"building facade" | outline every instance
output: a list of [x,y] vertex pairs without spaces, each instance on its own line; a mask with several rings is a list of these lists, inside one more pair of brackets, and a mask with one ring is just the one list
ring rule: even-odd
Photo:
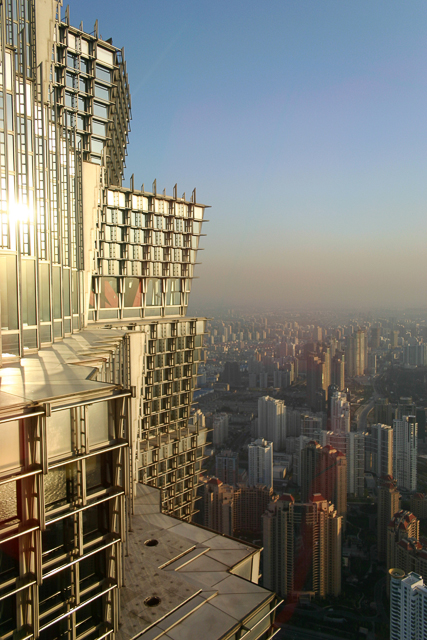
[[273,484],[273,443],[265,440],[261,438],[254,441],[248,445],[248,485],[253,486],[260,484],[272,488]]
[[398,486],[408,491],[416,491],[417,487],[417,457],[418,427],[415,416],[403,416],[402,419],[397,419],[393,420],[393,475],[396,479]]
[[415,638],[418,640],[426,640],[427,636],[427,590],[424,585],[422,577],[417,574],[412,572],[406,576],[404,571],[393,567],[389,572],[391,581],[390,590],[390,640],[411,640]]
[[268,396],[258,398],[258,437],[272,442],[276,452],[285,447],[286,429],[286,407],[283,401],[272,398]]
[[387,548],[388,526],[395,513],[399,511],[400,507],[400,494],[397,488],[397,484],[391,475],[379,479],[378,486],[377,513],[377,550],[379,562],[385,562],[387,558]]
[[375,424],[371,426],[370,433],[365,433],[365,471],[375,473],[378,478],[385,476],[393,476],[393,429],[389,426],[385,424]]

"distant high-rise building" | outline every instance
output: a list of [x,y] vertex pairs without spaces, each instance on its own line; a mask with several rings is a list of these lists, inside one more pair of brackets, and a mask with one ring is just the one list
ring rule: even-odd
[[215,456],[215,476],[225,484],[236,486],[238,482],[238,454],[229,450],[224,450]]
[[399,565],[401,554],[399,554],[400,547],[399,544],[402,540],[408,539],[419,540],[419,520],[410,511],[400,510],[393,515],[388,525],[387,532],[387,570],[394,567],[401,568],[406,568]]
[[331,431],[337,434],[344,434],[350,432],[350,404],[347,399],[347,394],[340,392],[334,392],[331,401]]
[[321,447],[318,442],[312,441],[301,451],[301,494],[303,502],[307,502],[313,494],[319,493],[326,499],[334,504],[339,516],[346,517],[347,511],[347,461],[345,455],[330,445]]
[[211,478],[204,484],[203,505],[203,525],[220,533],[233,536],[233,498],[234,492],[232,487],[223,483],[217,478]]
[[380,345],[381,335],[381,327],[372,327],[371,330],[371,346],[372,350],[379,349]]
[[208,421],[208,426],[212,425],[211,426],[212,430],[212,442],[215,447],[219,447],[224,444],[228,437],[229,415],[226,413],[220,413],[218,414],[214,414]]
[[382,562],[386,561],[387,555],[387,542],[388,526],[395,513],[400,509],[400,494],[398,490],[396,481],[390,475],[379,479],[378,486],[377,513],[377,547],[378,559]]
[[286,407],[283,401],[266,396],[258,399],[258,437],[263,438],[273,443],[275,451],[278,451],[285,447],[286,429]]
[[427,519],[427,498],[426,494],[421,493],[417,493],[410,496],[410,509],[413,514],[419,519]]
[[313,354],[309,354],[307,358],[307,371],[306,375],[307,385],[307,402],[311,409],[319,411],[324,410],[326,399],[326,394],[327,386],[325,387],[326,382],[325,365],[321,358]]
[[427,598],[427,589],[424,585],[422,577],[414,572],[409,573],[406,577],[404,571],[397,568],[391,568],[389,572],[391,584],[390,587],[390,640],[427,640],[427,626],[426,622]]
[[265,485],[270,488],[273,486],[273,442],[260,438],[248,445],[248,469],[249,485],[254,486],[260,484]]
[[398,345],[399,331],[395,330],[392,330],[390,333],[390,340],[391,348],[394,349],[398,347]]
[[349,377],[360,376],[364,375],[367,364],[367,349],[366,332],[360,329],[358,331],[349,336],[346,357],[347,374]]
[[393,476],[393,429],[389,426],[385,424],[376,424],[371,426],[370,433],[365,433],[365,471],[374,473],[380,478],[384,476]]
[[409,491],[416,491],[417,487],[417,451],[418,429],[415,416],[405,416],[400,420],[395,419],[393,422],[393,475],[396,479],[398,486]]
[[284,598],[293,592],[312,592],[321,597],[328,595],[338,596],[341,591],[341,555],[342,517],[338,516],[333,504],[324,499],[321,494],[314,494],[309,502],[304,504],[297,504],[291,495],[283,495],[278,501],[272,502],[263,516],[263,585],[273,590]]
[[344,353],[337,351],[331,360],[331,384],[335,385],[339,391],[343,391],[345,388],[345,358]]

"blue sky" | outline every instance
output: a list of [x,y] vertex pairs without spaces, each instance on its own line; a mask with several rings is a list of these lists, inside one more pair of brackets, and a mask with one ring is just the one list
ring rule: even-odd
[[115,46],[124,46],[132,97],[132,119],[126,182],[132,172],[138,185],[144,182],[148,189],[156,177],[158,188],[170,192],[177,181],[179,194],[197,189],[198,200],[211,205],[201,259],[191,301],[200,310],[209,303],[228,306],[247,303],[288,308],[299,306],[426,306],[427,170],[427,3],[423,1],[266,0],[262,2],[227,0],[123,0],[119,3],[102,0],[70,2],[71,23],[91,32],[96,18],[103,38],[113,37]]

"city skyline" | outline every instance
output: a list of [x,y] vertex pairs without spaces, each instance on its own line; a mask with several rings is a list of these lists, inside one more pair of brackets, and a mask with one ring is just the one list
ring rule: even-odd
[[[132,133],[125,184],[134,172],[137,183],[145,181],[147,189],[155,178],[159,189],[169,192],[177,181],[179,193],[190,193],[196,184],[199,201],[211,204],[209,231],[194,285],[193,304],[202,308],[211,303],[221,305],[282,303],[288,306],[379,308],[393,304],[399,307],[425,307],[420,290],[425,288],[425,156],[426,128],[423,116],[427,94],[419,79],[425,66],[427,9],[423,3],[362,2],[350,5],[326,1],[316,7],[305,1],[294,3],[246,3],[244,16],[236,4],[181,2],[125,2],[119,16],[110,2],[77,2],[71,5],[71,24],[82,21],[89,31],[98,16],[100,33],[125,46],[129,76],[134,77]],[[156,29],[145,29],[141,38],[136,32],[148,17]]]

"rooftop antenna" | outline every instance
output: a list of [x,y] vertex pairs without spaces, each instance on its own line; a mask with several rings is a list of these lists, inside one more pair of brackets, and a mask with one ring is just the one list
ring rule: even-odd
[[134,191],[134,174],[132,174],[130,178],[130,187],[131,191]]
[[192,194],[191,202],[196,203],[196,188],[194,188]]
[[175,184],[173,188],[173,196],[176,200],[177,198],[177,184]]
[[156,179],[155,179],[152,186],[154,196],[155,195],[157,195],[157,190]]
[[185,200],[186,198],[185,191],[182,195],[182,198],[181,199]]

